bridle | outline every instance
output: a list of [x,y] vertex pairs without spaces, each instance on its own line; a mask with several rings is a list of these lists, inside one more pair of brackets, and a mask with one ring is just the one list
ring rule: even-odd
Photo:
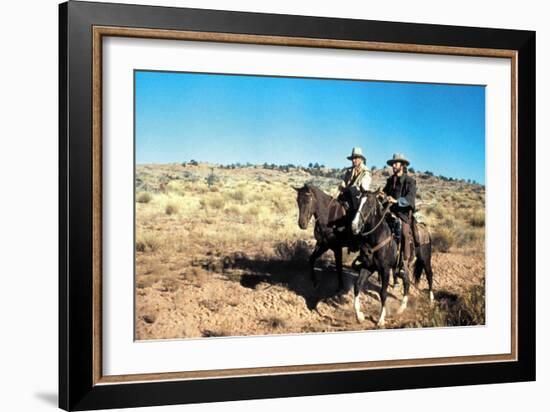
[[307,197],[307,203],[304,212],[307,218],[306,220],[308,223],[313,214],[313,203],[314,193],[308,190],[306,193],[302,193],[301,195]]
[[[372,233],[381,225],[384,220],[386,215],[390,209],[391,203],[388,203],[388,204],[385,208],[380,219],[373,228],[365,232],[361,232],[361,236],[367,236]],[[359,213],[360,216],[362,221],[361,224],[364,225],[364,224],[370,216],[374,208],[370,208],[369,213],[365,215],[363,213],[361,209],[359,209],[357,213]]]
[[[371,247],[367,244],[363,249],[365,253],[366,253],[370,260],[375,252],[381,249],[385,246],[392,241],[393,236],[390,233],[390,235],[373,247]],[[385,207],[379,220],[370,230],[361,232],[359,236],[365,237],[369,235],[375,231],[382,223],[385,219],[386,215],[390,209],[392,203],[388,203],[386,207]],[[371,207],[366,217],[360,208],[357,213],[359,213],[362,220],[362,227],[370,216],[374,207]],[[375,206],[379,207],[378,199],[376,199],[377,205]]]

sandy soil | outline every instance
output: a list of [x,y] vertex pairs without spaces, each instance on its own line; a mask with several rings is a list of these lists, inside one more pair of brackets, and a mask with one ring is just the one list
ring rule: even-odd
[[[175,278],[164,279],[137,289],[137,309],[136,330],[138,339],[187,338],[219,336],[255,335],[373,329],[381,306],[378,299],[378,282],[376,274],[370,278],[367,288],[362,294],[362,303],[367,319],[362,323],[356,322],[353,310],[351,289],[343,297],[336,296],[337,280],[334,266],[325,262],[319,263],[317,273],[322,282],[319,290],[314,290],[307,274],[307,269],[289,270],[282,262],[253,259],[242,256],[235,260],[221,274],[207,270],[207,265],[194,267],[190,273],[182,272]],[[434,277],[434,288],[437,305],[452,303],[470,287],[484,283],[484,261],[478,257],[438,253],[433,257]],[[427,284],[424,276],[417,287],[412,286],[408,309],[401,315],[396,314],[402,295],[402,284],[390,290],[388,301],[388,314],[386,328],[395,328],[423,326],[423,320],[429,317],[433,309],[428,305]],[[346,272],[346,286],[351,288],[356,275],[349,268]]]

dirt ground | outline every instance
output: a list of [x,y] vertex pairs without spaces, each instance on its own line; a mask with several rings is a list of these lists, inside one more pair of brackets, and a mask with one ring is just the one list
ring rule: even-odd
[[[343,297],[336,296],[337,278],[334,266],[325,261],[318,265],[317,274],[321,280],[321,286],[317,291],[312,287],[306,268],[299,270],[289,270],[282,262],[258,260],[242,257],[221,273],[211,272],[199,266],[191,276],[182,273],[170,281],[163,279],[149,286],[138,288],[136,330],[138,339],[184,338],[279,334],[310,332],[329,332],[372,329],[376,327],[380,306],[378,298],[378,282],[376,274],[370,278],[367,288],[362,294],[362,309],[367,319],[362,323],[356,322],[353,307],[353,293],[351,289]],[[471,287],[484,283],[484,262],[478,257],[438,253],[433,257],[435,303],[436,307],[452,304]],[[408,309],[400,315],[396,314],[402,295],[402,283],[390,290],[387,305],[386,328],[430,326],[425,320],[433,316],[434,308],[429,305],[427,283],[424,277],[417,287],[412,286]],[[347,287],[351,288],[356,274],[347,269],[345,278]]]

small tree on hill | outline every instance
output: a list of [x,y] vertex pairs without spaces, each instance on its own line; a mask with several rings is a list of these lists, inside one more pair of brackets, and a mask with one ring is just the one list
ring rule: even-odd
[[214,167],[213,169],[212,167],[211,172],[206,179],[209,188],[219,181],[219,179],[214,173]]

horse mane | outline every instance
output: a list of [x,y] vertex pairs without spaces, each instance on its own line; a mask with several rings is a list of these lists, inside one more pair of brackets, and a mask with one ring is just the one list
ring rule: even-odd
[[339,203],[337,202],[331,203],[333,199],[332,196],[326,193],[318,187],[310,183],[308,183],[303,186],[311,192],[317,201],[317,219],[324,225],[328,224],[331,214],[330,207],[336,207]]
[[304,186],[313,192],[314,196],[319,200],[326,200],[327,198],[331,198],[331,196],[318,187],[312,184],[308,183],[304,185]]

